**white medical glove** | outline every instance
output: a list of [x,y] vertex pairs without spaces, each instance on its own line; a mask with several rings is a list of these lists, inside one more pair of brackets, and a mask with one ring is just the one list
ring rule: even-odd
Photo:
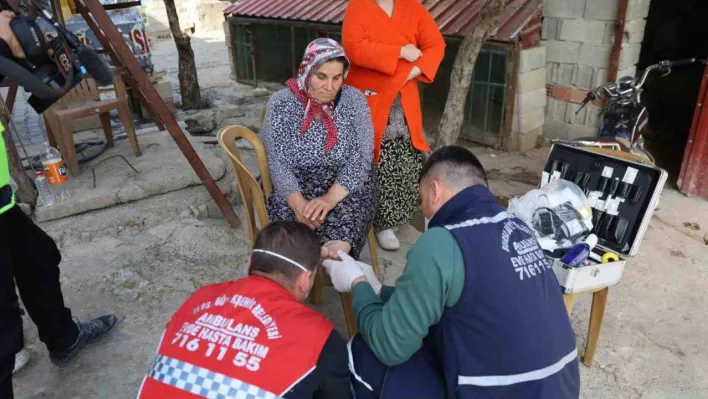
[[361,262],[357,261],[358,266],[359,266],[366,277],[369,283],[376,294],[379,296],[382,285],[378,279],[374,271],[372,266]]
[[351,292],[352,282],[359,277],[364,277],[365,275],[355,260],[340,250],[338,254],[341,260],[337,261],[337,260],[328,259],[323,262],[323,266],[330,276],[334,289],[341,293],[346,292]]

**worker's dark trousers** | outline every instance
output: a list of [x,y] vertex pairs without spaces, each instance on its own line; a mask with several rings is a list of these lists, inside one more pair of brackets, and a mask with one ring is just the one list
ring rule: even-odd
[[351,377],[352,385],[355,391],[357,399],[423,399],[442,398],[446,397],[444,380],[436,361],[433,355],[425,345],[408,360],[396,366],[388,367],[379,361],[360,335],[356,334],[349,343],[350,363],[353,363],[354,372]]
[[[39,336],[49,351],[64,350],[74,344],[78,336],[78,329],[72,319],[71,311],[65,307],[59,281],[60,272],[58,267],[61,260],[61,256],[53,240],[24,214],[20,208],[16,206],[0,215],[0,399],[6,399],[6,391],[11,391],[10,378],[14,362],[14,354],[23,347],[22,321],[16,290],[15,282],[27,312],[38,328]],[[9,375],[5,370],[9,363]]]
[[12,378],[12,374],[14,366],[14,355],[13,355],[0,362],[0,399],[13,399]]

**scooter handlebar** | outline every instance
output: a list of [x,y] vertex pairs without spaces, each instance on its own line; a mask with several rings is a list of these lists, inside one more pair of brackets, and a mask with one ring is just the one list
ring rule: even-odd
[[675,66],[677,66],[688,65],[696,62],[696,58],[685,58],[687,59],[683,59],[674,61],[670,61],[669,64],[670,67]]
[[581,104],[581,107],[575,112],[576,116],[582,109],[586,107],[588,103],[597,99],[597,96],[594,91],[588,92],[585,98]]

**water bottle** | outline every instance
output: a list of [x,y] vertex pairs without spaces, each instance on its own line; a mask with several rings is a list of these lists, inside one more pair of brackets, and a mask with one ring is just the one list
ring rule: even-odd
[[13,193],[15,193],[19,190],[19,186],[18,185],[15,181],[14,178],[11,177],[10,182],[11,189]]
[[564,264],[573,267],[578,267],[583,266],[585,262],[589,257],[590,253],[597,243],[598,237],[594,234],[590,234],[584,241],[576,244],[559,260]]
[[45,147],[40,156],[41,163],[44,170],[45,177],[49,184],[56,185],[65,183],[68,179],[66,167],[60,152],[56,149],[50,146],[49,142],[45,142],[43,147]]
[[45,177],[41,171],[37,171],[35,175],[35,184],[38,192],[39,202],[44,206],[50,206],[55,204],[55,200],[51,189]]

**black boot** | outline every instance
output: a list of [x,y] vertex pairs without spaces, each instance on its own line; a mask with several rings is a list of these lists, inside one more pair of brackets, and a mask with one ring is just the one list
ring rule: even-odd
[[102,316],[92,320],[83,322],[75,321],[79,331],[78,338],[74,344],[65,350],[50,352],[50,359],[53,364],[60,366],[65,365],[73,359],[84,346],[98,341],[110,333],[118,323],[120,319],[115,315],[111,314]]

